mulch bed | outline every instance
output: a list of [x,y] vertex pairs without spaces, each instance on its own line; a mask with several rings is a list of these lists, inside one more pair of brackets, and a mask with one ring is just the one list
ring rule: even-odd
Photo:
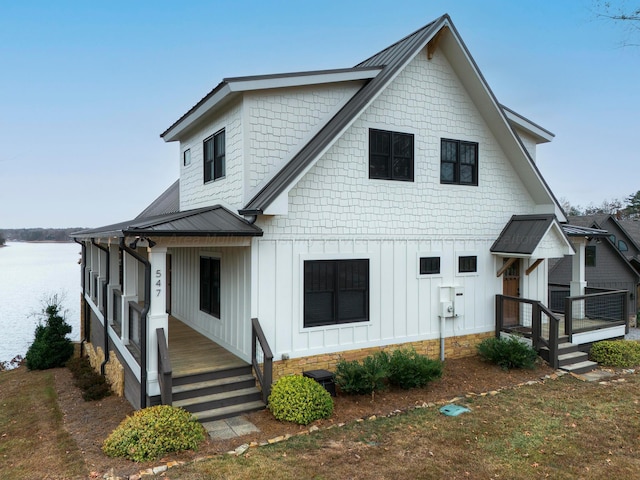
[[[195,458],[227,452],[244,443],[262,442],[275,437],[307,430],[311,425],[304,427],[275,420],[268,410],[252,413],[245,417],[259,428],[261,432],[225,441],[208,441],[196,452],[187,452],[170,456],[149,464],[135,463],[127,460],[107,458],[101,451],[102,442],[125,417],[134,411],[125,399],[113,396],[99,401],[86,402],[82,399],[80,391],[74,386],[70,371],[66,369],[59,369],[54,372],[59,405],[63,413],[65,426],[79,446],[88,469],[94,478],[101,478],[106,471],[124,477],[149,467],[173,461],[188,461]],[[390,390],[378,393],[374,397],[339,395],[335,398],[334,414],[330,419],[314,422],[321,429],[335,424],[346,423],[374,415],[381,416],[399,410],[403,411],[422,404],[440,402],[471,393],[478,394],[516,385],[531,380],[536,380],[554,372],[547,365],[539,365],[533,370],[515,370],[505,371],[474,356],[460,359],[450,359],[445,362],[443,377],[424,388],[411,390]]]

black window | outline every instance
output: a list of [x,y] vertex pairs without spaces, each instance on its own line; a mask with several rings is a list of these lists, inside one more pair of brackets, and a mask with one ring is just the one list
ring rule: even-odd
[[225,176],[225,153],[226,149],[225,144],[225,131],[223,130],[205,140],[203,144],[204,156],[204,181],[205,183]]
[[220,319],[220,259],[212,257],[200,257],[200,310],[216,317]]
[[441,183],[446,184],[474,185],[478,185],[478,143],[446,139],[441,139]]
[[183,153],[183,165],[186,166],[190,165],[191,161],[191,154],[190,149],[186,149]]
[[592,245],[594,246],[586,246],[585,249],[585,266],[591,267],[595,267],[596,265],[596,246]]
[[440,274],[440,257],[420,257],[420,275],[433,274]]
[[410,134],[370,129],[369,134],[369,178],[374,179],[379,179],[409,181],[413,181],[414,177],[414,136]]
[[304,327],[310,327],[355,322],[369,321],[369,259],[359,259],[357,260],[321,260],[304,262]]
[[477,272],[477,256],[459,256],[459,264],[458,269],[459,273],[464,273]]

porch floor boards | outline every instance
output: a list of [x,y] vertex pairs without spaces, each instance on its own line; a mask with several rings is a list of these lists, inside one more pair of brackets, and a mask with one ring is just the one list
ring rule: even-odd
[[169,320],[168,342],[169,352],[174,377],[186,376],[201,373],[246,366],[248,364],[238,357],[170,315]]

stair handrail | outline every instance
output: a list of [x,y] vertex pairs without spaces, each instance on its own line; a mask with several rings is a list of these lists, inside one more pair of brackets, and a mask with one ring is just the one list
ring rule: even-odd
[[[270,394],[273,375],[272,371],[273,367],[273,354],[259,322],[258,318],[252,318],[252,352],[251,356],[252,362],[252,366],[254,370],[262,391],[262,395],[264,403],[268,403],[268,398]],[[258,345],[262,353],[262,369],[257,357],[258,351]]]
[[542,313],[546,314],[549,318],[549,338],[548,342],[550,366],[555,369],[559,368],[558,354],[559,332],[560,318],[555,315],[551,310],[540,302],[537,302],[537,306],[539,312],[535,321],[539,323],[539,336],[541,333],[541,321]]
[[158,354],[158,382],[160,387],[161,399],[161,404],[166,405],[172,405],[172,368],[164,328],[157,328],[156,331]]

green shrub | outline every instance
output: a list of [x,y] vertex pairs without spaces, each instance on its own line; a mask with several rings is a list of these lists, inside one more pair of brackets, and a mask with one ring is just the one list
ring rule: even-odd
[[112,392],[109,384],[105,377],[94,370],[86,357],[75,357],[65,363],[73,375],[75,385],[82,390],[82,396],[85,401],[99,400],[111,395]]
[[297,375],[281,377],[273,386],[268,400],[269,408],[277,420],[288,421],[303,425],[306,425],[316,420],[330,417],[333,412],[333,400],[328,392],[317,382],[313,379]]
[[534,368],[537,357],[536,351],[530,346],[522,342],[515,335],[508,338],[497,338],[493,337],[485,339],[477,346],[477,350],[480,356],[486,360],[499,365],[505,370],[513,368]]
[[593,344],[590,351],[590,355],[593,360],[604,365],[625,368],[630,368],[640,366],[640,343],[632,341],[618,340],[597,342]]
[[350,394],[365,394],[369,393],[373,396],[376,391],[384,390],[387,386],[387,381],[389,373],[389,357],[386,352],[380,351],[373,355],[364,358],[361,363],[356,360],[352,361],[347,361],[343,359],[339,360],[336,366],[335,380],[341,391]]
[[443,366],[441,361],[431,359],[418,353],[412,348],[403,349],[396,350],[389,357],[389,363],[388,370],[390,383],[404,389],[421,387],[425,385],[429,382],[442,376]]
[[63,366],[68,359],[72,356],[74,349],[73,345],[66,335],[72,332],[72,327],[66,323],[64,319],[61,315],[61,307],[57,296],[53,295],[49,300],[44,312],[46,316],[45,324],[38,325],[35,330],[34,340],[27,352],[25,357],[26,365],[29,370],[41,370]]
[[205,437],[204,430],[192,414],[182,409],[166,405],[160,405],[143,409],[126,418],[109,436],[105,441],[102,448],[106,455],[112,457],[123,457],[137,462],[154,460],[170,452],[178,452],[186,450],[196,450],[199,443],[203,441]]

